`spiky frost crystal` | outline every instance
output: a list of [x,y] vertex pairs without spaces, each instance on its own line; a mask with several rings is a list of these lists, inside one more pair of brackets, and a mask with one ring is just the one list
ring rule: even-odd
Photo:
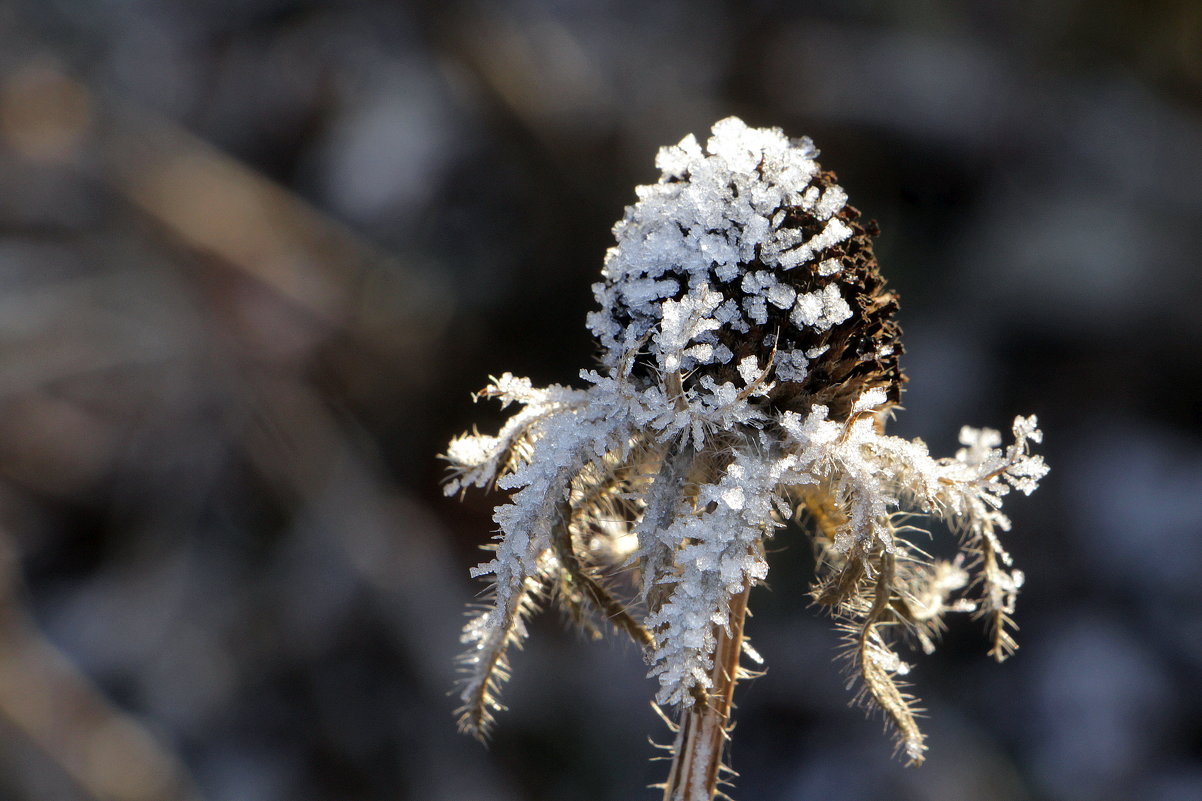
[[[921,441],[885,435],[885,413],[898,403],[902,382],[896,297],[884,287],[871,246],[875,225],[863,226],[832,173],[821,171],[813,144],[730,118],[716,124],[704,150],[692,135],[659,153],[660,182],[636,189],[638,199],[616,226],[588,323],[601,349],[601,369],[581,371],[584,389],[540,388],[505,373],[481,393],[521,408],[496,436],[464,435],[450,444],[448,493],[495,484],[512,494],[494,513],[499,529],[494,558],[472,571],[492,580],[494,602],[473,618],[464,631],[461,728],[482,736],[499,706],[496,693],[507,674],[506,650],[525,636],[524,618],[542,597],[550,597],[590,632],[601,630],[594,618],[630,634],[643,648],[659,687],[657,702],[678,708],[681,725],[667,798],[712,795],[740,649],[748,589],[766,577],[765,542],[801,510],[820,559],[812,598],[830,609],[845,637],[850,672],[860,680],[862,701],[886,713],[910,762],[921,763],[925,749],[911,700],[897,680],[910,669],[894,648],[902,634],[931,651],[947,611],[972,611],[993,629],[992,655],[1001,660],[1014,649],[1009,619],[1022,578],[998,539],[1010,526],[1000,504],[1012,488],[1030,494],[1048,468],[1029,448],[1042,437],[1033,418],[1016,418],[1008,448],[995,431],[964,428],[955,458],[933,459]],[[925,533],[896,521],[906,510],[945,520],[959,536],[963,554],[952,562],[934,561],[911,541]],[[608,575],[625,564],[637,568],[638,584],[623,595]]]

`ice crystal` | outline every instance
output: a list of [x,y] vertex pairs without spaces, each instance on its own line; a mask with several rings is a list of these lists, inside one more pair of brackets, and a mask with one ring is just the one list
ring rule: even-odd
[[[1030,494],[1048,468],[1029,448],[1042,438],[1033,416],[1015,419],[1010,446],[994,430],[965,428],[955,458],[934,459],[921,441],[888,436],[883,427],[904,383],[896,296],[885,287],[871,247],[875,224],[863,225],[832,173],[820,170],[814,144],[729,118],[716,124],[704,148],[692,135],[658,153],[659,182],[636,188],[637,201],[615,227],[588,323],[600,348],[600,369],[580,372],[586,388],[540,387],[505,373],[481,393],[520,408],[496,435],[470,434],[453,440],[445,457],[453,468],[446,492],[495,485],[512,493],[494,512],[498,531],[493,558],[471,571],[492,581],[493,598],[464,629],[461,728],[483,737],[497,709],[499,684],[509,675],[505,651],[526,636],[524,620],[542,597],[550,597],[590,632],[611,625],[637,640],[659,685],[656,702],[677,709],[679,728],[666,798],[708,798],[714,793],[734,682],[739,676],[747,592],[768,574],[765,543],[801,512],[820,559],[812,598],[830,610],[844,636],[849,667],[865,704],[883,711],[910,763],[922,763],[926,747],[912,700],[897,680],[911,669],[895,649],[907,633],[925,652],[934,648],[946,612],[972,612],[988,620],[998,660],[1015,649],[1010,616],[1023,578],[999,540],[1011,525],[1000,506],[1012,488]],[[949,523],[965,553],[952,562],[934,561],[915,544],[914,513]],[[637,586],[622,594],[611,576],[620,567],[634,567]]]

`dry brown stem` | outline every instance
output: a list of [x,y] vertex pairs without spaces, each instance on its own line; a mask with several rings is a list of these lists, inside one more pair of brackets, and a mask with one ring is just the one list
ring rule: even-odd
[[664,801],[708,801],[717,795],[721,772],[727,768],[721,763],[729,730],[734,687],[740,676],[739,660],[743,650],[743,633],[750,587],[745,587],[743,591],[732,598],[728,626],[718,629],[713,666],[710,676],[712,685],[705,703],[698,702],[684,711],[673,748],[673,765],[664,788]]

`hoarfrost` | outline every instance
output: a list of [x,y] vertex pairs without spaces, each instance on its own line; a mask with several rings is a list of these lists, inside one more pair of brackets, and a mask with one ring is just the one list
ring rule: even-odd
[[791,350],[790,351],[778,352],[775,365],[775,374],[780,381],[803,382],[808,375],[808,367],[809,361],[802,350]]
[[792,321],[799,327],[809,327],[822,331],[849,318],[853,314],[850,306],[842,296],[837,285],[832,283],[825,286],[821,289],[810,292],[798,294],[791,316]]
[[[852,350],[853,370],[894,353],[892,341],[864,337],[867,348],[849,348],[844,337],[865,335],[856,330],[815,337],[850,319],[864,285],[844,277],[840,258],[822,258],[823,251],[852,237],[843,189],[815,179],[817,151],[809,140],[788,140],[779,129],[753,129],[731,117],[717,123],[703,147],[692,135],[658,153],[659,183],[636,188],[638,200],[616,225],[588,323],[603,351],[600,369],[580,371],[587,388],[540,387],[506,372],[480,394],[519,408],[495,435],[469,434],[453,439],[445,456],[451,471],[446,492],[495,485],[511,494],[494,512],[499,534],[494,557],[471,571],[493,581],[493,605],[465,628],[462,728],[481,733],[497,708],[496,686],[508,674],[503,651],[522,637],[535,592],[559,585],[575,615],[589,602],[641,642],[658,685],[657,702],[687,709],[715,685],[715,644],[732,632],[732,600],[767,577],[766,541],[803,507],[822,520],[812,533],[829,584],[815,588],[850,631],[854,660],[870,696],[889,716],[910,759],[921,762],[925,747],[908,702],[891,680],[910,669],[890,647],[889,625],[912,632],[925,651],[943,612],[976,610],[994,630],[994,655],[1002,659],[1015,645],[1006,630],[1023,578],[1000,543],[1011,522],[1000,509],[1010,491],[1032,492],[1049,468],[1030,448],[1043,439],[1034,417],[1017,417],[1008,446],[997,431],[964,427],[954,459],[934,459],[921,441],[887,436],[883,424],[901,374],[884,372],[876,383],[809,386]],[[908,540],[895,515],[910,509],[948,522],[977,561],[933,563]],[[617,599],[606,606],[600,584],[581,593],[600,554],[625,554],[642,572],[639,622]],[[795,224],[802,212],[822,226],[808,225]]]

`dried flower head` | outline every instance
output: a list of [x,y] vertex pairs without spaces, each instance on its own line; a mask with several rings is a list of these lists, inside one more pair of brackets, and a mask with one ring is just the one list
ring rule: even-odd
[[[1048,468],[1029,448],[1042,437],[1033,418],[1016,418],[1009,447],[995,431],[964,428],[955,458],[933,459],[922,442],[885,435],[886,413],[899,402],[903,382],[896,296],[885,288],[871,247],[875,224],[864,225],[830,172],[820,170],[814,144],[729,118],[716,124],[704,150],[692,135],[659,153],[660,182],[636,189],[638,199],[616,226],[588,323],[601,349],[601,369],[580,372],[587,388],[539,387],[505,373],[480,394],[522,407],[495,436],[466,434],[450,443],[448,493],[495,484],[513,494],[494,513],[499,529],[494,558],[472,571],[491,580],[494,600],[465,627],[460,728],[483,737],[497,709],[499,684],[509,675],[505,650],[525,637],[524,617],[548,597],[592,633],[610,625],[638,641],[659,684],[656,702],[676,709],[674,759],[664,798],[709,799],[716,793],[734,685],[750,650],[742,634],[749,589],[768,575],[764,544],[793,517],[803,514],[820,562],[811,597],[831,612],[844,635],[848,665],[866,705],[884,712],[909,763],[922,763],[926,746],[915,719],[914,701],[898,679],[910,670],[896,649],[905,637],[932,651],[946,612],[970,611],[988,622],[999,661],[1015,649],[1010,618],[1022,579],[997,537],[1010,526],[1000,504],[1012,488],[1030,494]],[[913,542],[927,533],[907,524],[916,513],[946,521],[959,536],[962,555],[950,562],[932,559]],[[621,567],[633,567],[638,586],[622,594],[612,576]]]

